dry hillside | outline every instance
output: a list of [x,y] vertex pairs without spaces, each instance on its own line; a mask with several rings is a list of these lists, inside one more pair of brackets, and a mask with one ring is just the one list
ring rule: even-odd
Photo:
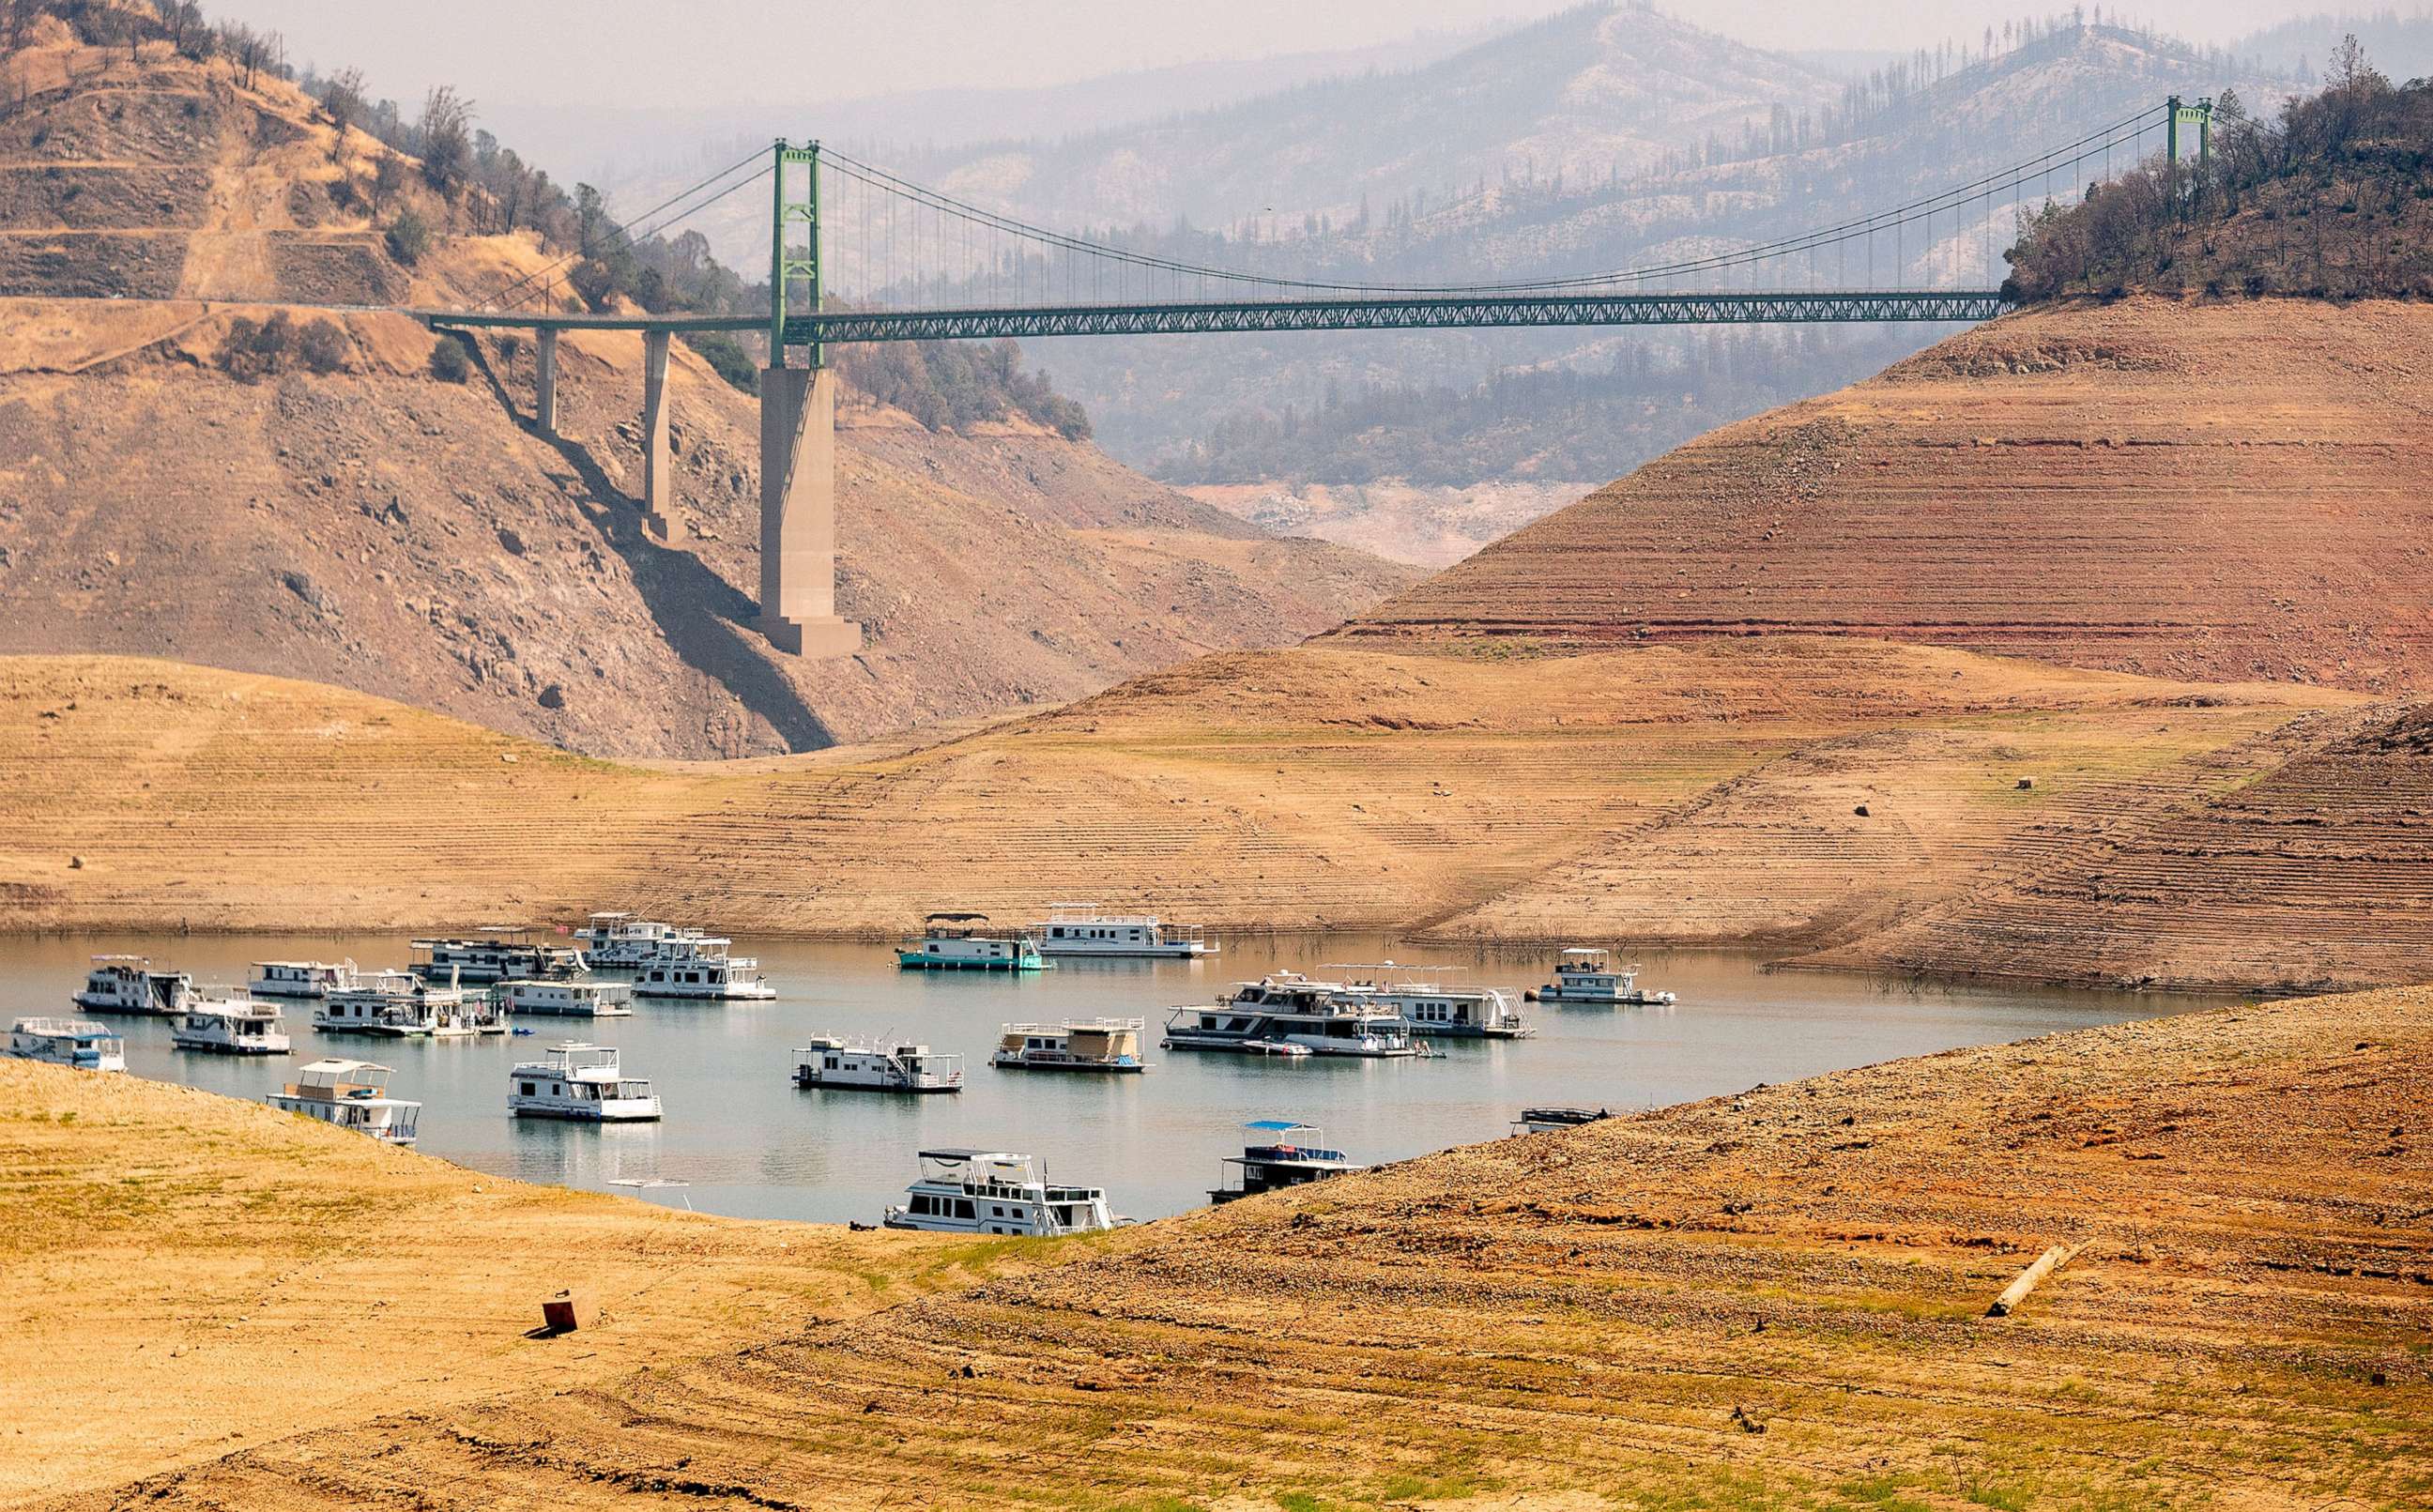
[[2145,298],[2034,310],[1962,333],[1871,381],[1713,433],[1358,618],[1345,634],[1369,640],[1497,635],[1574,643],[1756,632],[1851,633],[2203,681],[2283,679],[2382,691],[2433,682],[2427,606],[2433,496],[2433,306],[2383,302],[2344,307],[2293,300],[2194,304]]
[[2433,708],[2417,703],[2331,721],[2284,764],[2180,804],[2154,806],[1994,887],[1955,897],[1892,929],[1823,955],[1821,962],[1916,970],[1962,960],[1977,973],[2104,982],[2204,977],[2298,991],[2433,977]]
[[[131,1077],[95,1078],[0,1059],[0,1262],[13,1282],[0,1298],[0,1414],[9,1433],[0,1460],[0,1504],[99,1486],[312,1428],[385,1414],[406,1400],[426,1410],[475,1400],[517,1385],[575,1389],[650,1366],[859,1313],[1018,1263],[1022,1247],[706,1217],[645,1203],[502,1180],[234,1099]],[[530,1339],[542,1298],[572,1286],[591,1318],[573,1340]]]
[[[1574,936],[1799,946],[1844,943],[1927,909],[2117,842],[2120,833],[2276,771],[2373,716],[2356,695],[2277,685],[2204,688],[1855,639],[1784,637],[1630,648],[1512,661],[1331,646],[1207,657],[1063,708],[924,748],[869,747],[744,763],[639,767],[578,758],[445,718],[317,685],[124,659],[0,658],[0,787],[25,796],[0,815],[0,927],[398,928],[632,908],[751,930],[892,935],[930,909],[960,904],[1016,919],[1068,894],[1136,899],[1222,928],[1433,925],[1461,936],[1544,942]],[[2305,939],[2320,921],[2304,895],[2258,903],[2254,939]],[[2248,951],[2175,960],[2174,977],[2245,982]],[[2084,962],[2056,954],[2050,971],[2072,977]]]
[[[2433,1070],[2433,994],[2415,990],[2164,1019],[1877,1066],[1555,1134],[1503,1140],[1090,1241],[1050,1242],[1033,1268],[857,1317],[774,1326],[744,1347],[717,1328],[637,1370],[532,1377],[591,1337],[529,1344],[515,1308],[484,1306],[447,1353],[409,1368],[455,1377],[407,1401],[298,1402],[288,1346],[326,1301],[314,1194],[351,1204],[328,1130],[265,1130],[260,1110],[41,1068],[0,1074],[10,1243],[34,1211],[53,1227],[77,1191],[111,1193],[106,1223],[56,1240],[45,1273],[113,1330],[102,1357],[0,1331],[0,1382],[43,1378],[39,1450],[78,1467],[55,1424],[215,1417],[217,1457],[117,1432],[104,1451],[116,1489],[61,1499],[72,1508],[868,1506],[1344,1507],[2210,1508],[2230,1512],[2421,1506],[2433,1492],[2433,1393],[2424,1339],[2433,1325],[2433,1159],[2421,1088]],[[605,1242],[621,1205],[500,1184],[475,1197],[450,1172],[450,1199],[414,1237],[429,1264],[380,1277],[380,1297],[347,1319],[364,1357],[391,1359],[430,1334],[412,1321],[459,1296],[456,1275],[498,1265],[496,1215],[575,1208]],[[237,1244],[260,1277],[237,1291],[165,1286],[154,1342],[184,1352],[147,1372],[120,1352],[130,1276],[215,1277]],[[764,1249],[766,1239],[622,1208],[639,1244]],[[2047,1245],[2081,1248],[2016,1313],[1990,1319],[1988,1301]],[[699,1300],[659,1286],[617,1306],[619,1330],[662,1330]],[[292,1177],[262,1171],[277,1137],[313,1162]],[[233,1211],[229,1199],[267,1180],[286,1200]],[[224,1154],[188,1181],[198,1140]]]
[[8,82],[29,93],[0,128],[0,651],[115,651],[319,678],[598,754],[707,756],[798,750],[1024,704],[1062,701],[1206,650],[1294,641],[1411,580],[1410,570],[1318,541],[1282,539],[1145,481],[1092,449],[1023,425],[972,436],[934,433],[866,404],[849,411],[841,472],[842,611],[870,629],[862,656],[823,665],[773,654],[749,627],[757,580],[757,410],[680,348],[672,399],[683,526],[667,548],[638,531],[639,338],[586,334],[566,343],[557,441],[532,432],[532,354],[494,341],[463,386],[429,376],[430,335],[401,316],[346,314],[336,371],[290,370],[242,382],[213,364],[232,319],[265,317],[276,301],[467,302],[541,262],[530,236],[449,239],[410,270],[390,257],[366,202],[377,144],[356,131],[340,146],[310,100],[275,79],[241,89],[229,67],[52,43],[9,58]]

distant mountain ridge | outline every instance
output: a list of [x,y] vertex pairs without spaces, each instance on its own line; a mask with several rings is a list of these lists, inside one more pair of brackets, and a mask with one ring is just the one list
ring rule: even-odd
[[1058,226],[1163,224],[1180,215],[1205,227],[1274,212],[1295,226],[1306,216],[1354,217],[1364,195],[1379,205],[1425,188],[1441,201],[1514,174],[1577,184],[1646,169],[1682,144],[1765,120],[1777,106],[1819,106],[1834,96],[1838,81],[1785,57],[1738,43],[1642,5],[1587,4],[1511,30],[1411,72],[1330,78],[1184,117],[1047,143],[1000,142],[907,161],[908,175],[949,192],[1019,205],[1025,216]]

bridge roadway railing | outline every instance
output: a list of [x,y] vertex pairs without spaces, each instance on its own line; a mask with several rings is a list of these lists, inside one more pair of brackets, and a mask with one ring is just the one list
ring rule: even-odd
[[[1996,291],[1897,290],[1893,291],[1365,297],[1332,299],[1258,299],[919,310],[835,311],[788,317],[789,345],[930,340],[1378,330],[1849,323],[1976,323],[2008,312],[2011,303]],[[764,330],[760,316],[544,314],[532,312],[415,311],[434,328],[696,331]]]

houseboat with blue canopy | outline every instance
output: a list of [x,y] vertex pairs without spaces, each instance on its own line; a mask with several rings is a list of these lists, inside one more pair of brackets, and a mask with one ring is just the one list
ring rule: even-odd
[[1321,1129],[1293,1120],[1261,1119],[1243,1125],[1252,1137],[1242,1155],[1224,1157],[1219,1187],[1209,1192],[1213,1202],[1222,1204],[1362,1169],[1340,1149],[1324,1146]]

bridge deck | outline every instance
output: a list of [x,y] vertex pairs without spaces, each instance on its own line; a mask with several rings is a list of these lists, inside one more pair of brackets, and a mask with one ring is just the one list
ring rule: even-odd
[[[789,345],[893,341],[1317,331],[1544,327],[1913,322],[1964,324],[1991,319],[2012,307],[1999,291],[1878,291],[1412,297],[1326,299],[1207,301],[826,313],[788,318]],[[768,319],[755,315],[548,314],[523,312],[419,310],[412,312],[434,327],[689,331],[766,331]]]

